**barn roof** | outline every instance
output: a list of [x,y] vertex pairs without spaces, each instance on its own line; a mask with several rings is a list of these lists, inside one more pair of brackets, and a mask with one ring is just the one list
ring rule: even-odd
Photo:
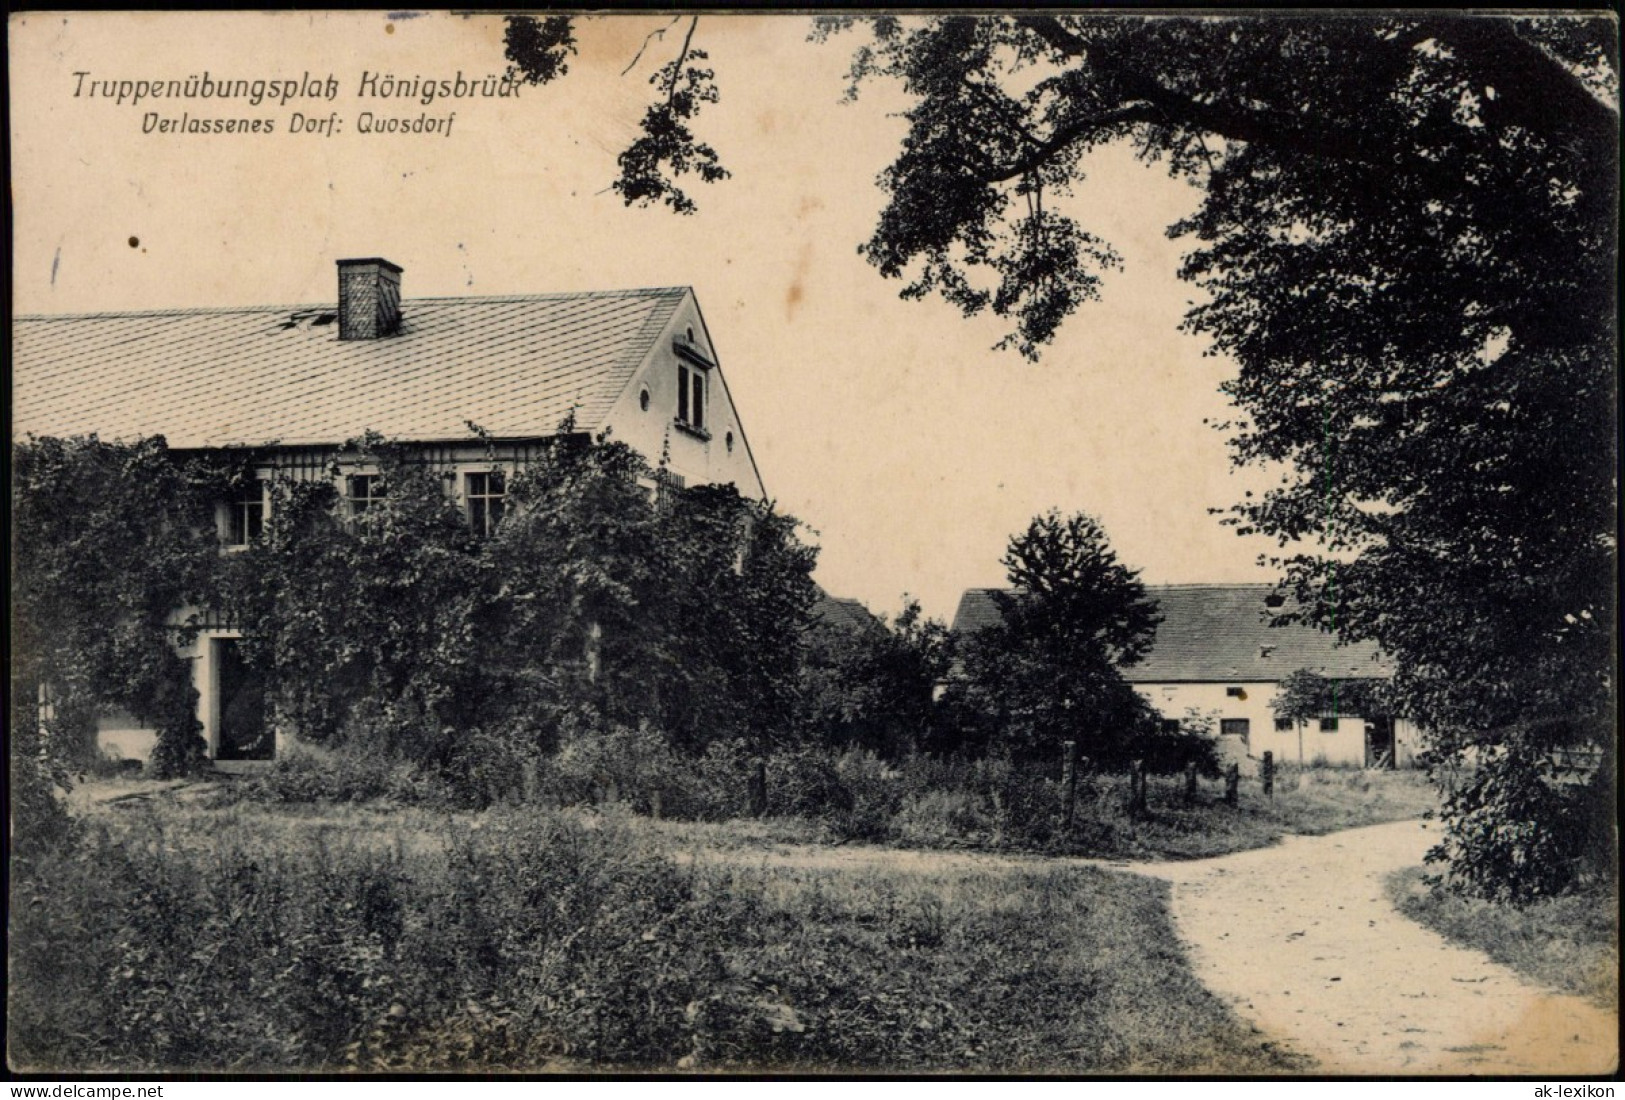
[[596,430],[689,290],[680,287],[603,292],[404,300],[399,333],[384,339],[339,341],[333,304],[15,317],[13,340],[13,436],[97,434],[112,441],[161,434],[173,448],[278,444],[332,444],[372,430],[396,440],[419,442],[469,439],[471,420],[494,438],[550,436],[573,408],[582,430]]
[[[1175,682],[1276,682],[1303,668],[1334,678],[1391,677],[1393,668],[1372,642],[1340,644],[1334,635],[1305,624],[1271,625],[1277,615],[1292,608],[1290,597],[1277,610],[1265,602],[1279,590],[1268,584],[1221,585],[1185,584],[1147,587],[1147,594],[1157,600],[1163,617],[1151,649],[1140,663],[1122,670],[1127,681],[1138,683]],[[998,622],[1000,614],[990,589],[970,589],[963,594],[952,625],[955,632],[973,632]]]
[[822,624],[842,629],[859,632],[882,623],[859,599],[836,597],[831,595],[818,586],[816,599],[810,610],[812,618]]

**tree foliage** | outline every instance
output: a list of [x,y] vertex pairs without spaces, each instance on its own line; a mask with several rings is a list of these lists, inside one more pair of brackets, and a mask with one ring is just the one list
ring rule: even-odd
[[822,741],[836,748],[865,750],[894,761],[916,750],[935,751],[959,746],[944,744],[941,718],[935,697],[939,685],[947,679],[952,659],[952,639],[943,623],[926,617],[917,600],[907,600],[893,622],[866,617],[855,623],[836,620],[816,621],[810,630],[802,672],[801,724],[808,741]]
[[[211,585],[217,547],[211,498],[196,471],[175,460],[160,436],[125,445],[89,438],[31,438],[13,445],[11,686],[15,760],[42,759],[57,784],[95,754],[96,719],[116,707],[154,725],[160,737],[152,764],[161,775],[191,768],[203,755],[189,668],[174,647],[190,639],[190,627],[177,614],[202,602]],[[38,711],[42,688],[49,705]]]
[[965,695],[992,738],[989,748],[1019,757],[1054,758],[1062,741],[1076,740],[1082,754],[1108,769],[1125,765],[1157,724],[1149,707],[1123,678],[1121,670],[1139,661],[1152,643],[1161,616],[1135,572],[1119,563],[1099,522],[1084,514],[1065,516],[1053,511],[1035,518],[1025,531],[1011,538],[1004,560],[1012,591],[993,594],[1002,619],[976,632],[964,643]]
[[1386,681],[1372,678],[1331,679],[1307,669],[1299,669],[1282,681],[1272,704],[1275,715],[1280,718],[1300,722],[1324,716],[1348,715],[1369,718],[1390,716],[1394,714]]
[[[868,80],[897,81],[912,98],[900,152],[879,180],[888,200],[862,253],[909,298],[936,293],[968,314],[989,310],[1012,324],[1006,344],[1033,358],[1118,262],[1067,194],[1088,173],[1090,150],[1120,142],[1201,190],[1200,208],[1169,230],[1192,244],[1179,274],[1204,292],[1185,324],[1238,366],[1226,389],[1240,413],[1228,429],[1236,461],[1286,470],[1280,486],[1234,510],[1237,528],[1276,536],[1284,552],[1278,563],[1309,618],[1350,638],[1375,639],[1396,662],[1394,705],[1429,730],[1436,760],[1501,759],[1481,774],[1492,787],[1527,762],[1612,743],[1616,464],[1615,287],[1618,144],[1617,23],[1606,14],[1317,13],[1313,15],[829,17],[817,21],[815,39],[857,29],[850,95]],[[1571,792],[1545,785],[1549,797],[1495,803],[1520,815],[1566,804]],[[1453,830],[1472,809],[1446,809]],[[1456,845],[1458,864],[1478,848]]]
[[362,514],[349,514],[332,481],[280,480],[264,538],[232,559],[225,602],[242,626],[248,658],[267,671],[281,719],[304,737],[329,744],[358,746],[446,774],[470,797],[489,798],[518,782],[521,770],[576,738],[644,725],[663,732],[677,747],[697,751],[713,740],[741,738],[765,747],[790,729],[814,552],[795,539],[796,522],[728,487],[664,488],[654,498],[647,487],[656,473],[627,445],[575,432],[567,423],[539,456],[507,473],[506,513],[488,536],[474,533],[435,472],[413,452],[372,436],[356,441],[340,462],[378,471],[377,495]]

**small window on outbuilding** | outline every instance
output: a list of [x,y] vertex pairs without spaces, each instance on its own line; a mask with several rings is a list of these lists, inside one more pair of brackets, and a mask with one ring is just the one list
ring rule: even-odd
[[1339,718],[1336,716],[1323,716],[1319,718],[1319,730],[1324,733],[1334,733],[1338,731],[1339,727]]

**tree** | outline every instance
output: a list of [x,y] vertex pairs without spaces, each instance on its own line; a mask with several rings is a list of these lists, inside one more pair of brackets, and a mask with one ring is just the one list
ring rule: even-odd
[[1356,715],[1368,718],[1394,716],[1392,705],[1387,698],[1387,689],[1384,681],[1369,678],[1331,679],[1307,669],[1298,669],[1283,680],[1272,704],[1272,709],[1278,718],[1299,722],[1324,716]]
[[852,624],[836,621],[818,621],[810,629],[801,673],[803,700],[801,720],[810,741],[820,741],[841,748],[861,748],[893,760],[915,750],[940,748],[936,690],[950,673],[952,639],[943,623],[925,617],[917,600],[907,600],[894,622],[871,618]]
[[1078,740],[1081,753],[1104,767],[1120,767],[1134,757],[1137,744],[1156,728],[1151,710],[1122,677],[1121,669],[1137,663],[1149,648],[1160,620],[1155,600],[1148,597],[1138,575],[1118,562],[1098,521],[1084,514],[1065,516],[1053,511],[1034,519],[1027,530],[1011,538],[1004,560],[1012,592],[995,594],[1002,620],[975,633],[964,646],[969,694],[995,715],[996,747],[1017,756],[1053,758],[1063,740]]
[[[1202,207],[1169,230],[1193,242],[1180,273],[1207,293],[1185,322],[1238,364],[1227,391],[1241,412],[1229,430],[1235,461],[1285,468],[1279,488],[1239,504],[1231,521],[1281,540],[1281,568],[1309,618],[1347,637],[1375,639],[1396,661],[1395,704],[1430,731],[1434,760],[1541,761],[1574,749],[1612,746],[1616,402],[1614,321],[1619,118],[1616,23],[1607,16],[1489,16],[1406,12],[1263,16],[1047,15],[919,19],[835,17],[818,22],[815,38],[862,26],[870,35],[854,51],[853,80],[894,79],[914,98],[899,156],[879,181],[889,199],[862,253],[909,298],[937,293],[969,314],[988,309],[1013,323],[1006,344],[1033,358],[1118,260],[1067,208],[1066,189],[1088,171],[1090,149],[1120,141],[1203,190]],[[1490,789],[1468,792],[1523,816],[1506,826],[1543,835],[1568,813],[1568,791],[1544,784],[1548,798],[1496,799]],[[1457,865],[1478,850],[1457,827],[1467,803],[1446,807]],[[1537,766],[1484,767],[1475,782],[1493,786]]]

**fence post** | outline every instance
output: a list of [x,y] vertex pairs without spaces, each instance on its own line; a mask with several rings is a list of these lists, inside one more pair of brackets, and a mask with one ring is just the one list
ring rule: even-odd
[[1272,751],[1265,751],[1262,755],[1261,775],[1262,779],[1263,792],[1266,797],[1273,798],[1275,771]]
[[1227,804],[1233,807],[1238,804],[1238,798],[1240,771],[1239,764],[1233,760],[1227,767],[1225,775],[1225,800]]
[[1184,799],[1187,804],[1195,802],[1197,797],[1198,783],[1198,765],[1193,761],[1187,764],[1185,771],[1185,778]]
[[749,785],[750,814],[754,817],[765,816],[768,806],[765,759],[756,756],[752,761]]
[[662,819],[663,802],[663,793],[658,787],[651,792],[651,814],[653,819],[658,821]]
[[1062,781],[1064,804],[1064,825],[1067,830],[1071,830],[1074,819],[1077,784],[1077,768],[1078,758],[1076,741],[1068,740],[1063,743],[1063,758]]
[[1141,816],[1146,812],[1147,800],[1145,763],[1143,759],[1132,761],[1131,768],[1130,811],[1132,816]]

